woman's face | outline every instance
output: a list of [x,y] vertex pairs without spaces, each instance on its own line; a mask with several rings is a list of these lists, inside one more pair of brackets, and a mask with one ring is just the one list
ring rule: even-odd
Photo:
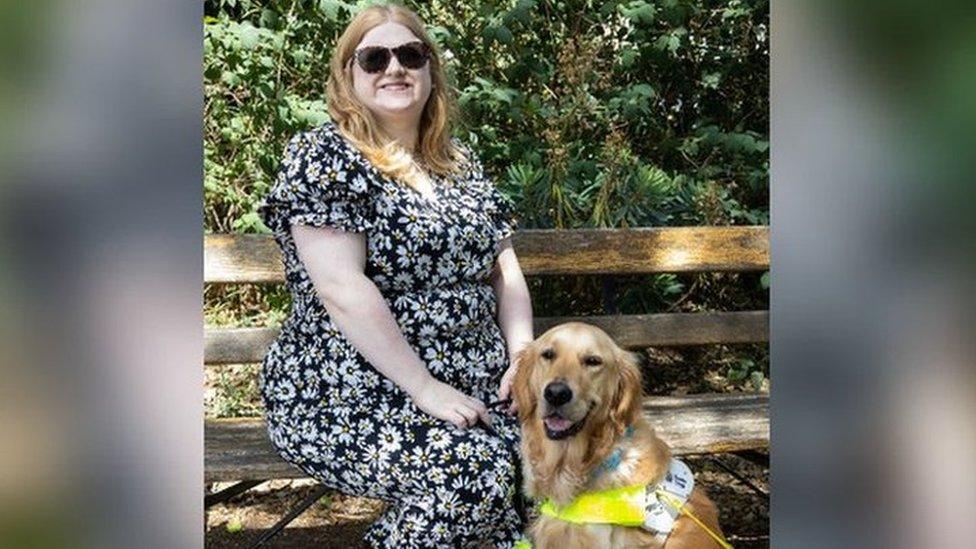
[[[431,92],[430,60],[422,68],[413,70],[401,66],[395,55],[390,55],[391,59],[385,71],[370,74],[364,71],[353,57],[352,63],[352,75],[355,95],[378,119],[390,122],[419,121],[422,111]],[[399,23],[387,22],[368,31],[357,46],[357,50],[370,46],[383,46],[393,48],[409,42],[420,41],[407,27]]]

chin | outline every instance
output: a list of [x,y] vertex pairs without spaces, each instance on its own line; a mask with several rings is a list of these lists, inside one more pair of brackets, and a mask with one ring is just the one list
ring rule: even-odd
[[375,104],[375,109],[381,112],[393,115],[402,115],[421,110],[422,106],[411,98],[406,100],[385,101],[379,102]]

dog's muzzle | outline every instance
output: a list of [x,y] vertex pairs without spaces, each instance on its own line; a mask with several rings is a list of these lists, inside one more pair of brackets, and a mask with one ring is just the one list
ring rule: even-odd
[[561,440],[572,436],[578,433],[584,424],[593,406],[592,402],[585,415],[577,421],[573,422],[564,416],[559,409],[573,401],[574,394],[569,385],[560,378],[547,384],[543,391],[543,397],[548,406],[549,413],[543,419],[546,435],[550,440]]

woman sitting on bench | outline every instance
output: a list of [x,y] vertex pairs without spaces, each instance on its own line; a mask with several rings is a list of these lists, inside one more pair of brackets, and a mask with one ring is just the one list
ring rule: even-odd
[[473,152],[451,137],[450,97],[438,52],[417,15],[399,6],[374,6],[361,11],[346,28],[334,51],[327,88],[331,122],[295,136],[287,146],[277,179],[259,212],[283,251],[287,283],[293,299],[291,313],[264,360],[260,381],[271,441],[284,458],[323,483],[347,494],[387,500],[391,505],[365,535],[369,545],[397,547],[510,547],[521,535],[523,519],[516,510],[518,425],[512,414],[490,414],[484,403],[508,397],[516,352],[533,337],[530,296],[510,240],[516,223],[510,205],[487,178]]

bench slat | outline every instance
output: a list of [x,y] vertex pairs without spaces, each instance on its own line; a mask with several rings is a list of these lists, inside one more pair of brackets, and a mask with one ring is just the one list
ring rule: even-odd
[[[531,230],[518,231],[512,239],[523,271],[527,275],[573,274],[619,274],[765,270],[769,268],[769,228],[765,226],[737,226],[733,227],[684,227],[617,229]],[[282,283],[284,279],[279,249],[270,235],[211,234],[205,236],[204,279],[206,283]]]
[[[663,439],[669,443],[676,454],[715,453],[769,448],[768,395],[740,394],[736,395],[701,395],[681,397],[650,397],[645,402],[645,412]],[[300,478],[306,476],[278,456],[267,437],[266,427],[262,419],[209,420],[205,425],[205,476],[207,482],[277,478]]]
[[[747,311],[743,312],[672,313],[635,315],[535,318],[534,329],[536,334],[540,334],[552,327],[565,322],[576,321],[590,323],[603,329],[620,344],[629,348],[656,346],[672,346],[768,342],[768,311]],[[212,328],[205,331],[205,364],[225,364],[256,363],[262,360],[268,347],[279,332],[279,328]]]

